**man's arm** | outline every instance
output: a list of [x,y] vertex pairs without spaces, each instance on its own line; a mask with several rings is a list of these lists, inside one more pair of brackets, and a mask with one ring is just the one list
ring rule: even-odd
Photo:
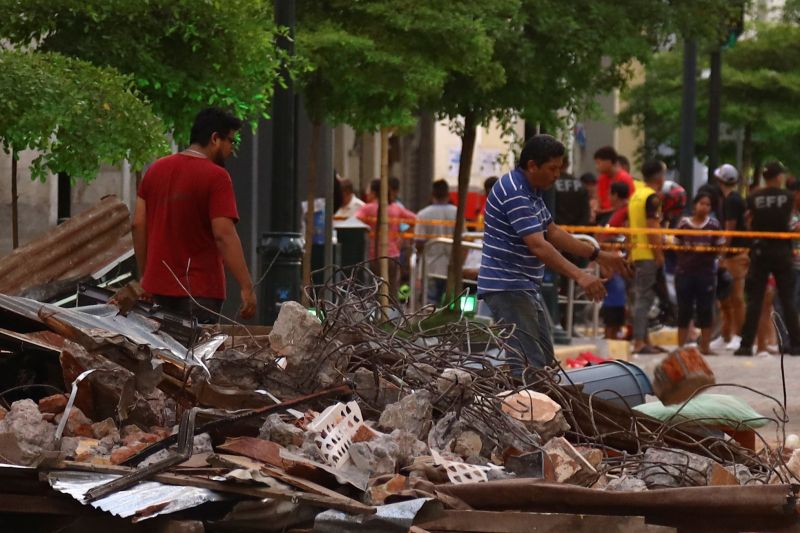
[[239,285],[241,290],[242,306],[239,311],[242,318],[248,319],[255,315],[256,307],[256,298],[252,280],[245,260],[241,242],[232,219],[225,217],[218,217],[211,220],[212,230],[217,248],[223,260],[224,264],[234,277]]
[[131,230],[136,260],[140,279],[144,277],[145,268],[147,260],[147,241],[146,218],[146,203],[143,198],[137,197],[133,220],[131,226]]
[[523,240],[531,252],[543,262],[549,268],[576,281],[585,291],[591,299],[598,301],[605,297],[606,290],[602,280],[580,269],[561,255],[558,251],[544,236],[542,232],[535,232],[523,237]]
[[[664,258],[662,246],[662,234],[648,234],[648,242],[652,248],[655,260],[658,266],[664,266]],[[648,218],[646,221],[647,228],[660,229],[659,219],[655,218]]]
[[[580,241],[567,232],[563,230],[554,223],[548,225],[547,240],[557,249],[573,255],[587,259],[591,257],[595,249],[593,245],[585,241]],[[626,277],[631,276],[630,266],[621,254],[616,252],[600,251],[596,259],[603,269],[618,273]]]

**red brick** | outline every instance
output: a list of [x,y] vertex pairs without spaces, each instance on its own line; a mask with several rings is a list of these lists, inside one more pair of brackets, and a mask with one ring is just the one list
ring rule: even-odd
[[62,394],[56,394],[40,399],[38,405],[40,412],[58,414],[63,412],[67,404],[68,399],[66,395]]
[[112,452],[111,457],[111,463],[116,465],[121,463],[125,461],[143,449],[148,445],[144,443],[137,443],[130,446],[124,446],[117,449]]

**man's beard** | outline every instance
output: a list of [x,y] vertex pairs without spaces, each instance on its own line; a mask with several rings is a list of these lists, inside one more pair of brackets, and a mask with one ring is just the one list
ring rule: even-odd
[[225,166],[225,158],[220,154],[216,154],[218,155],[215,155],[212,161],[219,166],[223,168],[227,168]]

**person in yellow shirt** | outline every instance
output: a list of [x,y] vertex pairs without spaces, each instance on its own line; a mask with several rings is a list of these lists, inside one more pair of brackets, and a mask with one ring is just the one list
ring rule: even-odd
[[[649,314],[655,300],[658,270],[664,265],[664,256],[661,247],[662,239],[661,235],[651,235],[643,233],[633,233],[632,238],[633,247],[630,254],[634,267],[633,348],[634,353],[653,354],[664,352],[662,348],[652,346],[647,343],[647,330]],[[666,167],[662,161],[652,160],[645,163],[642,168],[644,180],[636,189],[629,202],[629,224],[632,229],[660,228],[661,212],[661,201],[658,193],[662,188],[666,173]]]

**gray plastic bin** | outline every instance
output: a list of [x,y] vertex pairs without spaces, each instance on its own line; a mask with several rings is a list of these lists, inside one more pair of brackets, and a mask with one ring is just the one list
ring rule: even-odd
[[602,363],[590,365],[583,368],[558,373],[562,384],[583,384],[583,392],[590,395],[594,393],[594,397],[609,401],[623,407],[633,407],[645,403],[645,395],[654,393],[649,379],[643,370],[637,366],[624,361],[610,361]]

